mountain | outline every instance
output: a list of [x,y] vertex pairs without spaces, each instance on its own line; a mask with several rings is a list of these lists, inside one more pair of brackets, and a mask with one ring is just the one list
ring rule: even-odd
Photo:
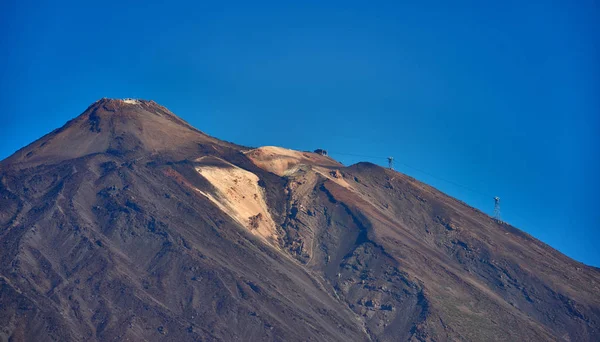
[[272,147],[250,148],[215,139],[194,128],[153,101],[101,99],[90,106],[83,114],[0,162],[0,341],[136,341],[140,340],[197,341],[600,341],[600,270],[575,261],[512,226],[505,224],[404,174],[368,163],[345,166],[324,155]]

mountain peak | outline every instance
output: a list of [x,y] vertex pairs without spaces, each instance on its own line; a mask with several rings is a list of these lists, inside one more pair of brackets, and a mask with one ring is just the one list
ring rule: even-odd
[[51,132],[40,139],[23,148],[1,163],[27,167],[43,164],[52,164],[97,153],[108,153],[120,155],[129,154],[141,155],[163,153],[168,151],[182,155],[201,144],[207,143],[221,145],[228,144],[211,137],[193,127],[163,106],[151,100],[134,99],[130,98],[118,99],[102,98],[92,104],[81,114],[61,127]]
[[139,99],[135,98],[101,98],[90,105],[82,115],[86,114],[90,109],[100,108],[102,107],[106,110],[110,112],[114,112],[122,110],[131,110],[136,108],[140,109],[141,108],[147,111],[152,112],[162,112],[162,114],[167,114],[174,117],[178,117],[170,111],[165,107],[152,100]]
[[104,97],[92,103],[92,105],[97,104],[106,104],[111,103],[115,105],[142,105],[140,104],[159,106],[157,107],[165,108],[153,100],[149,100],[137,98],[110,98]]

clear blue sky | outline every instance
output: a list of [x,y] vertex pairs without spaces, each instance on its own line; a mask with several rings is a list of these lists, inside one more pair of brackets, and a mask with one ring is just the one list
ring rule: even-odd
[[[504,219],[579,261],[600,267],[599,149],[600,143],[600,4],[593,0],[456,2],[438,1],[392,2],[315,1],[223,2],[169,1],[167,5],[152,2],[88,1],[28,1],[4,0],[0,6],[0,159],[65,123],[101,97],[154,99],[210,135],[250,146],[276,145],[299,149],[321,148],[352,154],[396,157],[399,169],[491,214],[493,207],[492,195],[501,196]],[[477,190],[472,192],[408,168],[402,162]],[[333,155],[348,165],[365,158]]]

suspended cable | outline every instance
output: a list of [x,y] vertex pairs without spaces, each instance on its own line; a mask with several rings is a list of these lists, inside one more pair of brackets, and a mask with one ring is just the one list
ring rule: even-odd
[[[433,178],[453,185],[464,189],[483,196],[488,197],[493,197],[495,196],[490,196],[479,191],[473,189],[469,187],[453,181],[442,177],[437,176],[431,173],[421,169],[402,162],[398,164],[400,164],[406,167],[422,173],[427,175]],[[347,153],[328,151],[328,154],[341,155],[372,159],[384,160],[389,157],[371,156]]]

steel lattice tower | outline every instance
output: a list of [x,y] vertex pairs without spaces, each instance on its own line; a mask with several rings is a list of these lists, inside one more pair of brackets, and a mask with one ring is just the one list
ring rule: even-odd
[[388,158],[389,169],[393,169],[391,170],[395,169],[393,167],[393,162],[394,158],[392,157],[388,157],[387,160]]
[[493,218],[497,220],[497,221],[501,221],[500,202],[500,198],[496,196],[497,197],[494,197],[495,204],[494,205],[494,211]]

